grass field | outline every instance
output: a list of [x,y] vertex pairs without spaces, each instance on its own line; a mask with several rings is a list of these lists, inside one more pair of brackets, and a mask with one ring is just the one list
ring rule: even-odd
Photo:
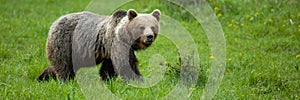
[[[300,7],[299,9],[300,2],[296,0],[209,0],[210,5],[215,12],[223,28],[226,41],[226,68],[223,80],[217,93],[214,99],[289,99],[300,100]],[[62,84],[53,80],[40,83],[34,80],[50,63],[46,58],[45,53],[45,45],[49,28],[53,21],[62,15],[74,12],[83,11],[90,1],[86,0],[1,0],[0,13],[0,68],[0,99],[13,99],[17,100],[22,99],[86,99],[76,81],[72,81]],[[146,75],[152,72],[147,70],[148,60],[151,55],[158,52],[165,57],[168,66],[163,80],[155,86],[150,88],[136,88],[126,84],[117,79],[106,82],[106,86],[117,96],[126,100],[137,99],[155,99],[162,98],[172,90],[178,80],[180,67],[175,45],[165,37],[160,36],[153,46],[146,51],[136,52],[140,62],[140,68],[143,75]],[[148,3],[143,3],[142,1],[132,2],[119,8],[126,9],[133,8],[140,12],[148,13],[157,8],[165,15],[169,15],[181,23],[191,34],[196,44],[199,52],[200,62],[200,71],[197,85],[189,90],[193,92],[189,98],[196,99],[200,98],[208,76],[212,58],[208,39],[194,17],[183,9],[166,2],[154,0]]]

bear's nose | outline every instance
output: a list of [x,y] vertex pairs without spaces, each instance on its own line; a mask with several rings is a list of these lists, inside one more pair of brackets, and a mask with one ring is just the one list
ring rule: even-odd
[[152,41],[154,36],[152,34],[148,34],[146,35],[147,39],[148,40]]

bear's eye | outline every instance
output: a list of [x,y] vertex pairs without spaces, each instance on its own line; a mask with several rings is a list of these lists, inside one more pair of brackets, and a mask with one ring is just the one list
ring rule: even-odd
[[140,29],[143,30],[146,28],[143,26],[141,26]]
[[151,26],[151,29],[154,30],[156,28],[153,26]]

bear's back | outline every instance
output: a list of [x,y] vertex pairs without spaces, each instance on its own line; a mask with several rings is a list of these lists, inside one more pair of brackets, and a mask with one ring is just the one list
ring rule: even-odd
[[[72,54],[73,53],[75,48],[75,52],[87,52],[85,51],[79,50],[77,49],[84,48],[86,48],[81,46],[88,46],[91,50],[94,44],[95,45],[96,38],[98,33],[97,33],[100,29],[100,23],[105,20],[106,16],[102,16],[85,11],[86,12],[81,12],[69,14],[61,17],[58,19],[51,25],[50,30],[48,34],[47,44],[46,50],[47,56],[51,63],[55,66],[59,66],[63,65],[72,67]],[[73,47],[73,52],[72,50]]]

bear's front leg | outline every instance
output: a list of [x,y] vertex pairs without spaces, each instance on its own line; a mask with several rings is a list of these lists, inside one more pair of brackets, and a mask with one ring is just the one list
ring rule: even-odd
[[130,45],[124,44],[125,43],[115,42],[112,49],[111,54],[111,58],[114,68],[115,72],[124,80],[128,82],[129,81],[134,79],[141,80],[142,82],[142,78],[140,73],[137,67],[137,59],[135,55],[134,56],[134,52],[131,48]]
[[[121,64],[123,65],[115,64],[119,62],[117,60],[116,63],[113,64],[117,66],[114,66],[114,68],[118,75],[120,75],[121,78],[127,82],[131,80],[138,80],[142,81],[142,78],[138,69],[137,68],[137,64],[133,62],[131,62],[132,64],[131,63],[130,65],[130,61],[124,62]],[[134,66],[131,66],[132,65]]]
[[105,60],[104,60],[102,64],[101,68],[99,72],[100,75],[103,80],[107,80],[112,78],[116,76],[118,74],[115,73],[113,65],[111,60],[109,59]]
[[135,51],[131,49],[129,53],[129,62],[132,69],[135,73],[136,75],[141,76],[140,72],[138,68],[138,60],[135,55],[134,52]]

